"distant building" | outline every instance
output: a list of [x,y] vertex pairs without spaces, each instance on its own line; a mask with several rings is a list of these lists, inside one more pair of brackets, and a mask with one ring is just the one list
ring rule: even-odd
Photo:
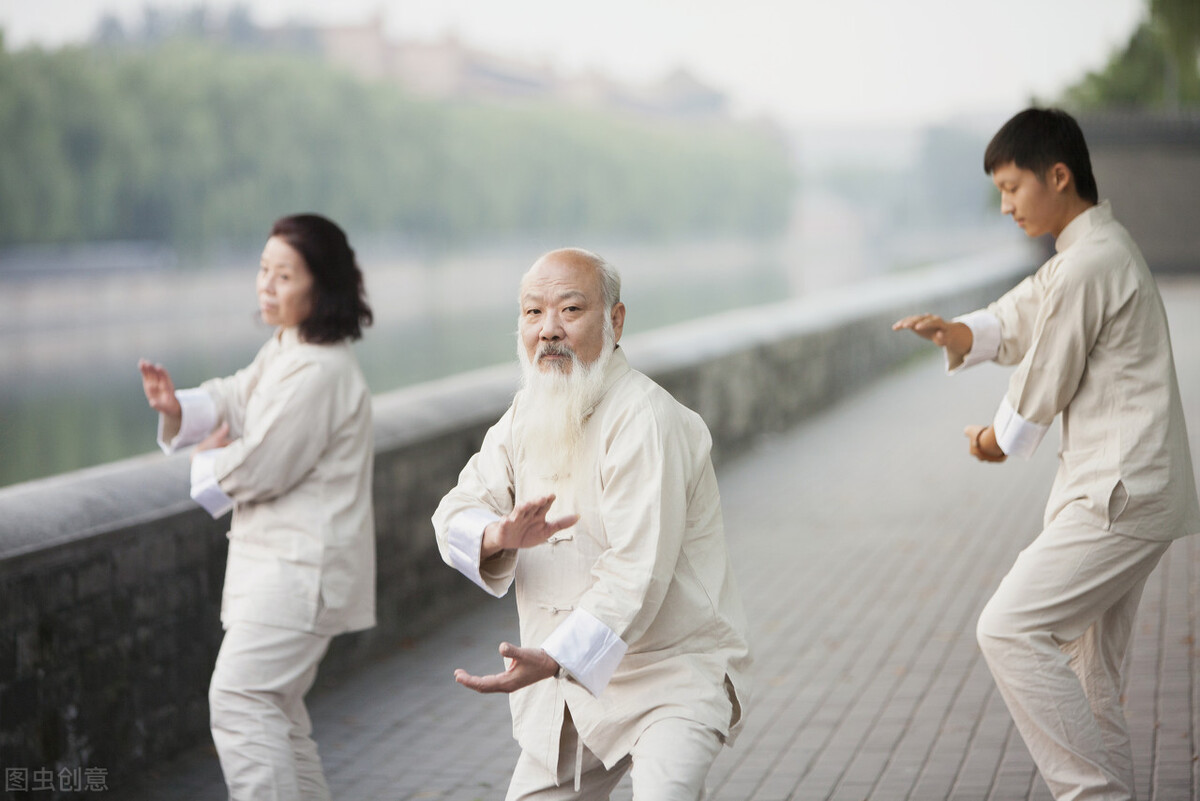
[[724,94],[704,84],[687,70],[679,68],[664,78],[658,86],[654,87],[650,105],[655,110],[675,116],[721,116],[727,112],[727,100]]
[[[622,111],[644,115],[680,118],[718,118],[726,116],[729,102],[723,93],[706,85],[685,69],[677,69],[657,83],[644,87],[621,84],[593,71],[572,77],[559,75],[550,65],[535,64],[467,47],[453,34],[436,41],[390,41],[386,35],[383,15],[378,13],[362,24],[314,27],[303,31],[328,60],[370,80],[393,80],[419,96],[443,99],[536,99],[560,101],[593,108]],[[268,38],[280,41],[297,39],[295,25],[268,32]]]
[[729,104],[726,96],[681,67],[651,85],[625,85],[595,71],[563,76],[547,63],[534,63],[469,47],[452,34],[435,41],[392,40],[386,35],[384,13],[377,12],[360,24],[318,26],[294,22],[272,27],[258,27],[245,6],[236,6],[225,15],[213,14],[203,4],[187,11],[147,7],[140,27],[126,27],[114,14],[105,15],[92,37],[102,46],[150,44],[179,36],[217,41],[237,47],[266,48],[311,52],[366,79],[399,83],[415,95],[429,98],[483,100],[532,99],[568,103],[584,107],[655,117],[697,120],[727,118]]
[[365,24],[311,28],[311,32],[319,50],[329,60],[347,68],[361,77],[372,80],[393,78],[397,77],[396,48],[386,40],[383,34],[383,17],[377,13]]
[[555,96],[561,81],[551,68],[526,63],[494,54],[467,48],[453,34],[435,42],[408,41],[392,46],[396,57],[396,69],[391,76],[413,92],[429,97],[482,99],[495,98],[543,98]]

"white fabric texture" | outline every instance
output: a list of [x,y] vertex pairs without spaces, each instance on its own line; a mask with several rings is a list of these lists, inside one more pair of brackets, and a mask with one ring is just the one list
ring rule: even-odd
[[953,373],[986,361],[994,360],[998,352],[1001,340],[999,320],[985,308],[954,318],[953,322],[965,323],[972,333],[972,347],[969,352],[961,356],[952,357],[949,351],[945,352],[948,373]]
[[449,521],[446,539],[446,547],[450,564],[486,592],[496,597],[501,597],[507,593],[507,584],[494,588],[481,574],[480,557],[485,527],[502,517],[483,509],[473,508],[461,511]]
[[1129,801],[1133,798],[1133,763],[1128,730],[1121,707],[1121,668],[1144,583],[1170,543],[1121,537],[1072,519],[1068,514],[1053,522],[1019,557],[983,611],[977,627],[979,643],[995,681],[1044,779],[1058,800]]
[[1024,419],[1010,405],[1007,396],[1002,401],[994,417],[992,424],[996,441],[1002,452],[1011,456],[1019,456],[1027,459],[1031,457],[1049,429],[1049,425],[1038,424]]
[[[648,726],[628,754],[609,769],[586,748],[576,757],[579,738],[571,719],[567,715],[562,731],[563,755],[553,775],[523,753],[511,781],[506,801],[606,801],[625,774],[630,773],[634,801],[702,801],[706,796],[705,779],[722,745],[722,737],[715,731],[683,718],[665,718]],[[574,786],[578,774],[579,787]]]
[[196,453],[192,456],[190,474],[190,496],[214,518],[218,518],[231,511],[235,504],[234,500],[221,490],[215,474],[215,464],[222,449],[211,449]]
[[595,696],[599,696],[608,683],[627,650],[627,645],[609,628],[584,609],[576,608],[568,617],[543,643],[543,649]]
[[212,735],[232,801],[265,801],[292,799],[307,801],[327,801],[330,797],[303,698],[314,682],[319,662],[328,648],[331,637],[242,621],[226,630],[211,681],[209,695]]
[[168,431],[167,417],[160,415],[158,427],[157,442],[164,453],[171,454],[181,448],[196,444],[206,436],[217,424],[217,411],[210,395],[201,388],[176,390],[175,395],[181,407],[181,423],[178,431]]

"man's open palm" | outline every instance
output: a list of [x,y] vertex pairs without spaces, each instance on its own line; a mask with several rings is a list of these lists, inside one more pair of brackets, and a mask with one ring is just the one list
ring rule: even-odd
[[486,676],[475,676],[463,669],[457,669],[454,675],[457,682],[468,688],[481,693],[510,693],[541,680],[554,676],[559,668],[558,663],[540,648],[522,648],[506,642],[501,644],[499,651],[502,657],[509,661],[505,672]]

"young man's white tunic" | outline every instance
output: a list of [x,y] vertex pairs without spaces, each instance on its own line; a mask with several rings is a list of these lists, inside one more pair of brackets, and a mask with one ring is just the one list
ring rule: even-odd
[[1166,319],[1158,289],[1137,246],[1104,201],[1071,220],[1055,242],[1057,253],[1030,277],[985,309],[960,318],[971,327],[976,340],[965,361],[951,362],[951,369],[987,360],[1017,365],[994,421],[997,442],[1007,455],[1031,455],[1057,414],[1063,414],[1059,468],[1046,509],[1046,524],[1068,509],[1082,521],[1120,535],[1153,540],[1169,540],[1200,531],[1200,509]]

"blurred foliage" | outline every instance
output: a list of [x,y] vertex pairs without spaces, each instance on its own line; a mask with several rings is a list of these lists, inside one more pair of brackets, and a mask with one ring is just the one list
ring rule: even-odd
[[0,53],[0,244],[150,238],[192,250],[206,245],[256,243],[277,215],[309,209],[329,215],[353,231],[395,234],[420,242],[454,243],[512,233],[649,237],[697,234],[767,235],[784,229],[795,187],[786,142],[766,128],[730,122],[660,122],[545,105],[438,103],[413,99],[393,84],[362,81],[302,52],[258,52],[213,43],[177,38],[149,47],[75,47]]
[[1069,107],[1082,110],[1105,109],[1175,109],[1200,107],[1200,0],[1148,0],[1149,18],[1136,29],[1124,49],[1114,54],[1103,70],[1090,73],[1064,92],[1063,103]]

